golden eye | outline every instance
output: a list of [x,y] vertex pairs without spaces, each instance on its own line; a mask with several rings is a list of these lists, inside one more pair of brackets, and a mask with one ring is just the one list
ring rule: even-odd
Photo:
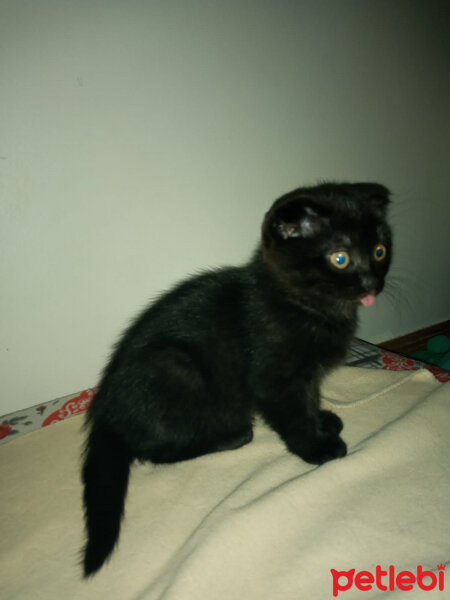
[[387,250],[385,246],[383,244],[379,244],[375,247],[373,255],[375,260],[377,261],[381,261],[385,258],[387,254]]
[[330,262],[333,266],[339,269],[345,269],[349,265],[350,261],[350,257],[347,251],[339,251],[332,253],[329,257]]

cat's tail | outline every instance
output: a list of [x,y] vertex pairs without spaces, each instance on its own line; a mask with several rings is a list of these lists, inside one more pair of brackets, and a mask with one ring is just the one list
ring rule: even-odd
[[119,537],[121,520],[124,512],[124,504],[127,491],[131,459],[130,454],[123,441],[115,433],[105,426],[92,423],[85,450],[82,477],[84,488],[83,496],[87,542],[84,548],[83,565],[85,578],[92,575],[100,568],[112,552]]

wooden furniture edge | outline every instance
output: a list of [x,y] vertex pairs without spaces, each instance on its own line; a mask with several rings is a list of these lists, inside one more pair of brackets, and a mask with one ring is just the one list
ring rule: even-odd
[[403,354],[409,354],[418,350],[424,350],[429,339],[438,335],[446,335],[450,337],[450,320],[447,320],[396,338],[378,343],[378,346],[394,352],[399,352]]

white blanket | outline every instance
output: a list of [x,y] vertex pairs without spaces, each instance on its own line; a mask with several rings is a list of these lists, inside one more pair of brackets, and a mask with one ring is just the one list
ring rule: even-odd
[[[1,463],[0,597],[9,600],[157,600],[332,600],[334,590],[343,599],[396,598],[429,599],[450,597],[450,576],[436,566],[450,561],[450,386],[437,383],[428,371],[400,373],[343,367],[330,377],[323,388],[324,407],[334,409],[345,421],[343,436],[349,447],[348,457],[315,468],[287,452],[275,433],[258,421],[253,442],[246,447],[168,466],[135,465],[132,470],[126,509],[119,545],[108,564],[91,580],[83,581],[78,563],[83,534],[79,472],[82,417],[75,417],[14,440],[0,449]],[[444,581],[445,591],[422,591],[416,583],[406,596],[392,579],[391,590],[381,591],[375,581],[377,564],[380,569],[417,572],[418,566],[434,572],[436,581]],[[363,570],[369,573],[358,576],[360,586],[373,575],[372,591],[360,591],[356,585],[356,575]],[[350,573],[338,579],[330,572],[356,570],[352,586]],[[389,588],[388,574],[379,583]],[[422,581],[431,586],[433,577]]]

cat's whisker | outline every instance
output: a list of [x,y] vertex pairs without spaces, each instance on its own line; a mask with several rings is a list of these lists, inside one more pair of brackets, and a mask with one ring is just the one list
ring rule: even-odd
[[418,276],[410,270],[406,268],[393,267],[386,279],[383,293],[396,311],[413,310],[412,298],[424,296],[427,294],[428,286],[424,279]]
[[411,310],[412,308],[410,301],[410,297],[407,290],[404,285],[404,281],[389,276],[386,281],[383,293],[384,297],[389,300],[394,310],[398,311]]

